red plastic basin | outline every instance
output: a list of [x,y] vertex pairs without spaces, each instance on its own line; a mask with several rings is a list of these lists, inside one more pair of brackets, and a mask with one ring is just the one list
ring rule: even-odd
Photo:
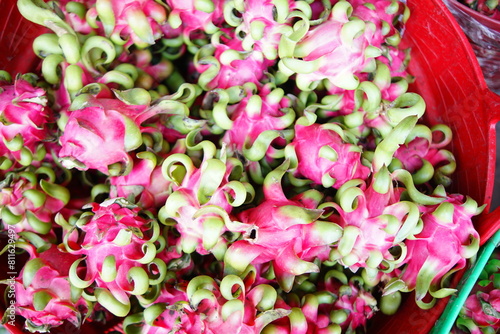
[[[495,125],[500,119],[500,97],[488,90],[478,63],[467,39],[451,14],[440,0],[407,0],[412,13],[404,35],[404,44],[412,48],[410,70],[417,80],[410,88],[423,96],[428,106],[425,118],[428,124],[444,123],[450,126],[454,134],[454,138],[450,148],[457,158],[457,170],[453,178],[452,191],[470,195],[477,201],[488,205],[485,211],[474,222],[480,234],[482,243],[489,239],[500,226],[500,208],[492,212],[489,211],[493,191],[495,168]],[[35,71],[40,61],[32,53],[31,42],[43,29],[23,19],[17,11],[14,0],[0,0],[0,69],[6,69],[12,73]],[[378,316],[368,329],[368,333],[409,333],[428,333],[443,311],[448,299],[441,299],[433,309],[425,311],[418,308],[413,300],[414,296],[410,293],[397,314],[390,317]],[[81,329],[81,333],[102,333],[106,331],[101,328],[97,329],[89,327]],[[461,278],[462,272],[454,276],[454,285]],[[8,328],[13,333],[22,333],[20,329]]]

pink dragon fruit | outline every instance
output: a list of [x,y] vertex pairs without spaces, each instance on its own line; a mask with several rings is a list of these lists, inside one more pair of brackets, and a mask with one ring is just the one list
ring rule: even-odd
[[366,29],[370,31],[370,44],[379,47],[386,45],[398,46],[399,42],[401,39],[397,25],[401,25],[402,23],[401,19],[405,21],[406,17],[400,18],[404,12],[405,8],[404,4],[400,2],[391,0],[376,1],[372,0],[350,0],[349,3],[353,6],[352,15],[357,17],[366,22],[371,22],[367,25]]
[[120,165],[115,175],[124,174],[130,165],[131,159],[128,152],[137,148],[142,144],[142,140],[139,125],[136,121],[137,117],[145,110],[147,106],[133,106],[116,99],[100,99],[90,98],[83,108],[70,111],[67,121],[63,128],[63,133],[60,138],[61,148],[59,156],[63,165],[67,168],[75,167],[81,170],[96,169],[106,174],[110,173],[111,166]]
[[[24,266],[20,274],[13,283],[8,280],[1,283],[12,285],[15,302],[9,307],[13,308],[14,312],[26,319],[25,326],[28,331],[35,333],[45,333],[68,322],[79,328],[90,308],[88,302],[81,296],[81,292],[73,288],[68,279],[68,270],[71,263],[79,258],[77,256],[59,251],[55,245],[42,252],[38,252],[33,245],[26,243],[21,247],[28,251],[30,257]],[[10,313],[10,309],[5,313]]]
[[457,194],[447,194],[442,190],[438,190],[435,196],[443,198],[443,203],[421,207],[423,226],[423,230],[412,238],[405,241],[407,252],[401,276],[388,283],[386,287],[387,291],[399,290],[404,291],[410,291],[415,290],[417,304],[424,308],[432,306],[436,299],[429,302],[423,300],[429,294],[435,298],[444,298],[456,290],[441,287],[441,282],[452,273],[465,267],[467,259],[476,254],[479,246],[479,236],[472,223],[471,218],[481,212],[483,208],[478,206],[474,200]]
[[343,272],[338,265],[325,273],[323,280],[319,282],[318,294],[328,292],[337,298],[330,303],[324,303],[320,308],[320,312],[324,314],[328,314],[331,322],[337,324],[347,333],[354,333],[362,329],[366,330],[366,325],[369,319],[373,317],[378,310],[378,303],[368,288],[370,286],[361,277],[356,275],[349,277]]
[[[413,133],[407,141],[407,145],[403,145],[395,152],[394,156],[402,166],[404,168],[413,174],[413,179],[416,184],[421,184],[429,181],[432,179],[439,184],[448,185],[452,182],[449,177],[455,170],[456,165],[455,160],[451,152],[442,148],[451,142],[451,131],[447,126],[439,125],[431,129],[423,125],[419,125],[414,129]],[[436,140],[439,135],[443,138]]]
[[[2,169],[7,169],[16,161],[23,165],[30,165],[35,155],[41,159],[45,157],[44,142],[52,140],[53,135],[50,130],[50,123],[54,122],[54,116],[52,111],[47,105],[48,102],[46,92],[43,88],[36,87],[35,82],[36,78],[29,75],[17,77],[12,85],[5,81],[0,81],[0,137],[0,156],[4,157],[2,164]],[[5,159],[11,160],[10,164]]]
[[[338,298],[333,304],[334,316],[339,318],[336,319],[341,327],[348,332],[354,332],[355,329],[365,327],[368,320],[374,315],[377,310],[377,302],[371,293],[363,290],[360,286],[350,281],[348,285],[340,287]],[[343,319],[345,315],[345,320]]]
[[[312,260],[319,258],[324,261],[328,256],[330,245],[338,240],[341,235],[341,229],[337,224],[318,220],[324,211],[316,209],[323,195],[314,191],[302,194],[290,200],[284,195],[281,183],[281,179],[289,164],[285,163],[280,167],[269,173],[264,181],[264,200],[257,206],[243,211],[236,216],[243,223],[233,226],[243,233],[241,239],[233,243],[226,252],[224,259],[226,271],[243,272],[249,264],[257,265],[263,263],[272,262],[275,276],[283,290],[290,291],[296,275],[318,272],[319,268]],[[281,236],[277,240],[276,235]]]
[[[361,83],[367,83],[355,90],[342,88],[329,81],[325,81],[325,86],[329,94],[343,96],[341,101],[334,112],[327,113],[330,117],[336,115],[347,115],[360,110],[369,114],[367,118],[372,118],[375,111],[380,108],[383,101],[393,101],[406,92],[411,77],[407,71],[408,50],[401,49],[398,45],[400,40],[399,31],[399,25],[406,19],[405,5],[394,1],[349,1],[353,8],[352,15],[364,21],[366,25],[363,35],[368,39],[371,47],[375,47],[381,50],[381,54],[374,57],[375,61],[366,72],[357,72],[356,76]],[[366,94],[368,102],[362,97]]]
[[167,19],[167,8],[159,2],[152,0],[128,0],[124,1],[102,0],[97,0],[94,6],[90,7],[86,14],[87,21],[93,29],[99,28],[104,30],[104,35],[110,38],[118,45],[122,45],[126,48],[134,45],[140,48],[144,48],[154,44],[156,40],[162,36],[161,25],[165,23]]
[[252,198],[253,188],[249,183],[238,181],[237,173],[243,169],[239,160],[223,156],[219,159],[214,157],[215,146],[206,140],[198,144],[204,151],[203,160],[198,168],[190,156],[181,153],[173,154],[166,158],[163,164],[164,175],[169,181],[174,183],[173,193],[168,196],[164,206],[160,209],[159,216],[162,222],[174,221],[176,230],[180,233],[179,247],[186,253],[196,252],[203,255],[213,252],[216,257],[222,257],[226,246],[222,234],[228,230],[226,225],[231,224],[230,216],[233,207],[238,207],[247,202],[248,198]]
[[295,113],[292,107],[293,101],[284,95],[284,91],[279,88],[272,89],[269,85],[265,85],[258,94],[247,93],[246,97],[236,104],[227,106],[227,99],[223,99],[223,92],[219,92],[219,101],[215,104],[213,117],[217,125],[227,130],[221,141],[227,146],[229,154],[242,156],[248,160],[247,170],[256,170],[256,162],[264,158],[270,162],[283,155],[281,147],[285,146],[290,139],[288,128],[292,125],[295,119]]
[[[224,16],[227,23],[236,28],[236,36],[242,36],[242,46],[247,51],[260,51],[268,60],[275,60],[278,56],[278,47],[280,42],[281,36],[291,30],[291,20],[289,14],[299,6],[295,1],[288,0],[283,2],[261,1],[247,1],[239,3],[235,2],[230,2],[225,4]],[[301,5],[307,8],[306,2],[302,2]],[[229,10],[228,6],[234,6],[233,10]],[[238,14],[233,13],[237,10]]]
[[[142,127],[141,124],[152,117],[162,114],[169,114],[173,120],[177,120],[174,115],[181,116],[180,121],[192,122],[187,116],[190,109],[182,102],[173,100],[171,96],[166,96],[153,105],[150,105],[150,95],[145,89],[135,88],[127,91],[114,91],[116,98],[100,98],[87,94],[81,94],[72,104],[66,119],[59,123],[63,133],[60,138],[61,148],[58,156],[66,168],[76,168],[80,170],[95,169],[105,174],[117,176],[129,173],[132,166],[132,159],[129,153],[143,145],[142,133],[147,133],[157,131],[153,128]],[[171,128],[176,129],[176,124],[168,124]]]
[[[333,7],[329,18],[321,24],[315,26],[307,31],[300,40],[292,40],[287,36],[282,37],[287,43],[281,43],[279,51],[281,55],[280,69],[290,75],[297,72],[296,81],[299,88],[306,91],[314,89],[320,81],[327,79],[331,84],[344,89],[355,89],[359,83],[359,79],[355,76],[359,73],[370,71],[375,66],[375,57],[379,56],[381,52],[377,45],[372,45],[373,33],[362,19],[358,18],[351,13],[352,6],[346,1],[339,1]],[[300,25],[296,25],[299,29],[303,29]],[[337,66],[330,66],[333,62]]]
[[335,199],[341,204],[331,204],[339,214],[330,216],[330,220],[336,222],[344,229],[344,233],[336,248],[331,252],[331,260],[339,261],[343,265],[350,268],[354,273],[361,267],[370,269],[384,269],[387,265],[392,267],[404,260],[404,255],[398,258],[392,255],[391,251],[407,238],[418,232],[419,211],[416,205],[408,201],[401,201],[401,193],[404,189],[394,189],[388,172],[384,170],[375,174],[367,187],[362,181],[356,180],[347,183],[339,189]]
[[172,185],[162,175],[161,165],[158,165],[156,156],[150,152],[143,152],[138,154],[138,158],[134,159],[133,166],[129,174],[120,176],[112,176],[108,178],[111,186],[110,197],[121,197],[126,198],[131,202],[136,203],[144,209],[154,212],[159,208],[164,205],[167,198],[172,191],[171,189]]
[[160,228],[156,220],[142,217],[146,212],[120,198],[106,200],[102,204],[91,203],[92,213],[82,214],[80,218],[76,223],[78,227],[66,231],[64,239],[64,245],[67,251],[72,254],[82,256],[71,265],[69,272],[70,281],[73,286],[89,291],[85,298],[96,299],[99,304],[115,315],[123,317],[127,315],[131,308],[130,297],[134,295],[143,295],[153,287],[161,283],[165,277],[167,268],[164,262],[157,257],[157,249],[161,243]]
[[489,293],[480,291],[468,297],[461,312],[461,316],[466,317],[471,319],[477,327],[477,331],[471,331],[471,333],[483,333],[482,328],[488,328],[491,330],[500,330],[500,290],[496,289],[492,289]]
[[287,147],[296,160],[296,166],[293,166],[293,173],[295,177],[300,177],[309,179],[315,184],[320,184],[327,188],[332,187],[338,189],[346,182],[353,179],[366,179],[370,173],[370,169],[362,164],[361,157],[361,148],[356,145],[352,137],[337,124],[333,123],[322,124],[322,125],[315,123],[308,125],[298,122],[295,125],[295,136],[292,141]]
[[286,300],[278,300],[275,307],[291,310],[288,317],[284,317],[273,322],[265,328],[265,333],[320,333],[324,334],[335,333],[354,333],[364,328],[369,320],[378,311],[377,301],[369,290],[365,290],[362,279],[358,276],[354,276],[349,279],[341,270],[332,269],[321,275],[324,280],[310,282],[314,285],[312,291],[303,295],[291,293],[286,296]]
[[242,42],[234,36],[234,31],[225,29],[217,33],[212,38],[212,44],[205,45],[196,53],[194,63],[196,70],[200,75],[198,79],[198,83],[204,90],[221,89],[226,89],[235,86],[242,86],[249,83],[253,83],[259,87],[262,86],[261,81],[266,78],[265,73],[267,68],[275,63],[274,61],[266,59],[260,51],[254,51],[248,52],[243,49]]
[[2,219],[3,229],[8,229],[5,224],[12,225],[14,230],[18,233],[24,231],[29,231],[50,237],[54,237],[52,228],[54,216],[63,209],[70,199],[70,194],[67,188],[63,185],[56,183],[56,173],[51,166],[43,165],[36,169],[33,167],[27,167],[17,172],[10,172],[6,174],[0,188],[0,215]]
[[[376,62],[376,69],[369,73],[363,73],[359,74],[360,84],[355,90],[348,90],[337,87],[325,82],[325,86],[330,95],[341,97],[340,101],[332,108],[320,111],[321,118],[328,118],[343,115],[347,116],[343,122],[350,128],[357,126],[362,130],[358,132],[363,134],[363,129],[370,126],[376,128],[376,123],[371,119],[379,117],[390,104],[407,91],[409,83],[408,74],[405,72],[406,68],[403,64],[399,65],[404,69],[398,69],[400,76],[396,76],[386,63],[385,58],[379,57]],[[350,114],[360,113],[361,117]],[[398,59],[395,54],[394,59]],[[362,122],[364,117],[366,122]],[[372,77],[371,81],[367,80]]]
[[452,332],[457,334],[468,333],[479,334],[493,332],[500,330],[500,285],[498,279],[498,275],[500,271],[500,253],[499,248],[495,248],[483,268],[467,299],[463,305]]

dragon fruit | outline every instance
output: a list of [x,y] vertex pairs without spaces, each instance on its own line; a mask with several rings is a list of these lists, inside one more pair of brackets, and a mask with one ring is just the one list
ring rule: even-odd
[[52,225],[53,220],[56,214],[62,210],[70,200],[70,193],[64,184],[59,184],[55,181],[57,176],[52,166],[46,164],[37,168],[31,167],[26,167],[16,172],[8,172],[2,182],[0,189],[0,215],[2,219],[3,226],[3,230],[7,229],[6,224],[11,225],[16,232],[28,231],[37,233],[48,237],[53,234]]
[[336,199],[340,204],[332,203],[332,208],[339,214],[330,216],[330,220],[336,222],[344,229],[344,233],[338,245],[331,253],[331,259],[337,261],[354,272],[361,267],[371,269],[373,276],[373,269],[383,269],[387,266],[391,267],[398,264],[404,259],[404,255],[398,258],[391,253],[394,248],[404,247],[398,244],[418,231],[419,217],[419,211],[416,205],[408,201],[401,201],[401,195],[402,189],[398,190],[393,187],[391,179],[387,170],[383,170],[376,174],[368,185],[359,180],[354,180],[345,184],[338,191]]
[[135,157],[132,161],[132,168],[127,175],[111,176],[108,179],[110,185],[109,194],[111,198],[118,197],[122,197],[140,206],[145,209],[156,213],[160,207],[164,205],[167,198],[172,192],[173,184],[163,177],[161,164],[168,155],[179,153],[185,153],[186,148],[180,139],[175,146],[171,148],[159,130],[144,132],[143,137],[147,150],[142,152],[137,153]]
[[[238,170],[242,170],[241,162],[236,159],[229,159],[223,155],[219,159],[214,157],[215,146],[206,140],[194,146],[203,149],[203,160],[198,169],[188,155],[179,153],[170,155],[163,163],[163,175],[171,182],[175,183],[172,194],[169,195],[159,214],[160,218],[163,222],[170,221],[175,221],[175,226],[180,235],[180,248],[186,253],[196,252],[203,255],[213,250],[215,256],[222,257],[226,246],[222,235],[227,229],[226,225],[231,224],[230,216],[233,207],[238,207],[247,202],[248,198],[252,199],[253,188],[249,183],[232,180]],[[191,136],[187,136],[190,142]]]
[[361,157],[361,148],[357,146],[352,137],[346,132],[344,132],[340,125],[335,123],[319,124],[315,123],[308,125],[298,121],[295,125],[295,137],[287,147],[290,156],[294,156],[296,160],[293,173],[295,177],[300,177],[309,179],[315,184],[320,184],[327,188],[332,187],[337,189],[349,180],[356,179],[366,179],[370,173],[370,169],[362,164]]
[[[356,75],[374,68],[375,58],[379,56],[381,52],[377,45],[372,45],[372,31],[363,20],[353,15],[351,4],[346,1],[339,1],[333,7],[328,20],[308,30],[304,33],[297,32],[293,39],[286,35],[281,38],[289,42],[281,43],[279,52],[282,54],[279,66],[282,71],[290,74],[297,73],[296,82],[299,88],[306,91],[315,89],[320,81],[326,79],[333,85],[345,89],[354,89],[359,85],[359,80]],[[333,61],[337,66],[329,66]],[[296,29],[303,29],[298,24]]]
[[278,300],[275,306],[289,310],[288,317],[284,317],[273,322],[265,328],[265,333],[354,333],[365,328],[367,321],[378,311],[377,301],[370,290],[365,289],[363,279],[358,276],[353,276],[349,279],[337,266],[320,275],[321,279],[317,281],[313,279],[311,291],[286,294],[285,300]]
[[[17,282],[23,304],[15,309],[32,330],[58,331],[63,323],[83,332],[96,325],[98,332],[153,333],[351,333],[367,330],[374,313],[395,314],[404,293],[415,290],[418,306],[425,308],[454,291],[445,286],[447,276],[459,269],[478,251],[478,235],[470,220],[481,211],[473,200],[444,191],[456,166],[453,155],[445,148],[451,138],[449,128],[440,125],[430,128],[417,124],[426,109],[421,96],[408,90],[413,78],[408,71],[409,52],[400,43],[409,11],[402,0],[297,1],[285,0],[189,0],[66,1],[18,0],[19,11],[29,20],[53,31],[36,37],[32,49],[41,60],[41,79],[19,76],[13,85],[1,70],[2,124],[0,201],[2,236],[27,249],[30,258]],[[497,294],[481,291],[479,304],[496,303]],[[20,136],[14,130],[2,130],[19,123]],[[45,275],[59,285],[46,283]]]
[[[374,315],[377,310],[377,302],[371,293],[363,290],[360,286],[350,281],[348,285],[340,287],[338,298],[333,304],[334,316],[338,317],[339,325],[348,332],[352,332],[357,328],[366,326],[367,321]],[[343,318],[345,313],[345,321]]]
[[219,97],[213,108],[213,117],[216,125],[227,130],[222,138],[221,142],[227,146],[228,154],[242,156],[247,160],[246,168],[250,173],[253,180],[262,180],[262,174],[258,161],[264,158],[266,163],[283,156],[283,148],[290,140],[291,133],[290,128],[295,119],[295,112],[293,108],[293,101],[288,97],[284,96],[284,91],[280,88],[272,89],[271,85],[265,85],[258,94],[247,93],[246,97],[234,105],[227,105],[227,91],[213,92]]
[[483,268],[479,276],[468,297],[463,305],[452,332],[457,334],[466,332],[477,334],[488,333],[500,330],[500,285],[498,279],[498,274],[500,270],[499,250],[496,248]]
[[[408,18],[407,8],[405,4],[397,1],[387,0],[382,1],[364,0],[349,1],[353,9],[352,15],[353,15],[368,23],[366,27],[369,32],[365,32],[370,40],[370,44],[383,49],[390,47],[398,47],[401,40],[400,31],[400,27]],[[392,57],[386,57],[387,60],[391,61]],[[382,55],[380,58],[384,58]]]
[[16,162],[25,166],[31,164],[34,158],[40,160],[45,157],[45,152],[44,143],[53,139],[54,136],[50,129],[50,123],[54,123],[54,114],[48,106],[48,101],[46,91],[42,88],[36,86],[36,78],[29,75],[24,75],[16,78],[13,84],[5,81],[0,81],[0,110],[1,114],[0,131],[0,154],[2,157],[1,169],[8,169]]
[[162,175],[161,166],[157,164],[157,157],[150,152],[144,152],[138,154],[138,158],[134,161],[132,169],[127,175],[115,176],[111,176],[109,180],[111,188],[110,197],[122,197],[127,199],[131,202],[139,204],[142,208],[153,211],[163,206],[167,198],[171,192],[171,183],[166,180]]
[[[383,57],[377,58],[375,70],[369,73],[362,73],[358,75],[361,84],[354,90],[348,90],[337,87],[326,82],[325,87],[330,95],[341,97],[340,101],[332,108],[320,110],[317,114],[323,118],[328,118],[341,115],[346,116],[343,122],[350,128],[355,125],[364,127],[370,126],[371,120],[386,109],[385,104],[389,105],[393,101],[407,92],[408,87],[410,80],[406,70],[406,66],[401,58],[401,54],[406,57],[404,53],[400,53],[400,55],[391,57],[393,64],[399,60],[398,70],[392,70],[387,64],[387,58]],[[377,128],[376,123],[371,126]],[[360,122],[359,119],[366,119]],[[397,76],[395,71],[399,71]],[[372,80],[367,80],[372,76]]]
[[74,261],[69,269],[69,278],[72,285],[76,287],[87,291],[84,297],[90,300],[96,300],[101,305],[115,315],[123,317],[127,315],[131,308],[130,297],[134,295],[143,295],[152,287],[160,284],[165,277],[167,268],[164,262],[156,256],[160,233],[160,227],[155,219],[142,217],[146,212],[120,198],[106,200],[100,204],[91,202],[92,213],[82,214],[75,227],[66,231],[64,239],[64,246],[70,254],[81,256],[78,260]]
[[[70,112],[66,123],[62,129],[63,133],[60,138],[61,146],[59,157],[66,168],[71,168],[75,167],[81,170],[96,169],[106,174],[110,174],[110,166],[120,165],[116,174],[123,174],[130,164],[131,157],[126,153],[139,147],[142,143],[139,125],[135,121],[140,114],[145,110],[147,106],[132,106],[116,99],[97,99],[90,97],[84,107]],[[94,147],[100,147],[99,153],[94,151]]]
[[260,51],[255,51],[248,52],[243,49],[242,42],[234,36],[234,30],[222,30],[212,36],[212,44],[205,45],[199,49],[195,55],[194,63],[197,73],[199,73],[198,84],[206,90],[211,90],[216,88],[225,89],[235,86],[242,86],[248,83],[253,83],[258,86],[262,86],[261,81],[265,79],[265,73],[267,68],[273,65],[275,61],[266,59]]
[[[237,217],[242,224],[233,226],[243,233],[242,238],[231,245],[225,253],[224,261],[227,271],[243,272],[250,263],[254,265],[268,262],[272,262],[274,273],[278,282],[283,290],[290,291],[292,287],[295,276],[319,271],[318,266],[312,262],[313,258],[328,256],[330,245],[340,239],[341,229],[337,224],[319,220],[322,214],[322,210],[316,209],[322,197],[318,192],[312,192],[289,199],[285,196],[281,184],[281,179],[289,164],[285,163],[267,175],[264,181],[264,200],[254,208],[247,209],[238,214]],[[274,236],[280,234],[279,240]]]
[[[479,247],[478,233],[473,227],[471,218],[481,212],[484,207],[478,207],[474,200],[457,194],[445,194],[438,186],[434,196],[441,197],[443,201],[439,204],[421,207],[423,226],[423,230],[411,239],[405,241],[407,252],[401,276],[388,283],[385,291],[410,291],[415,290],[416,302],[423,308],[431,307],[434,303],[436,298],[442,298],[449,295],[456,290],[441,287],[441,282],[452,273],[463,268],[466,264],[466,260],[475,254]],[[430,302],[424,300],[428,293],[433,297]],[[433,242],[440,239],[439,243]]]
[[[471,330],[470,333],[483,333],[482,327],[489,330],[496,330],[500,329],[500,290],[496,289],[489,292],[478,292],[468,297],[464,305],[464,309],[461,316],[469,318],[473,321],[474,325],[478,327],[475,331]],[[467,327],[471,329],[473,328]]]
[[[72,286],[68,279],[69,264],[76,260],[78,256],[59,251],[55,245],[46,250],[39,252],[32,244],[24,243],[21,247],[28,251],[29,257],[20,274],[15,280],[14,288],[16,300],[12,306],[17,314],[26,319],[25,326],[30,332],[42,333],[51,332],[51,329],[62,325],[67,321],[78,328],[87,316],[91,306],[83,298],[80,291]],[[1,282],[10,285],[9,280]]]
[[[302,1],[297,2],[288,0],[282,2],[260,1],[247,1],[243,2],[231,1],[225,4],[224,13],[224,17],[227,23],[235,27],[236,37],[241,36],[243,48],[247,51],[260,51],[268,60],[275,60],[278,56],[278,48],[280,41],[282,35],[288,33],[291,29],[290,13],[299,7],[306,12],[310,11],[309,4]],[[233,12],[238,11],[237,15]]]
[[[82,94],[72,103],[66,119],[59,123],[63,133],[60,138],[61,148],[58,156],[66,168],[76,168],[80,170],[95,169],[107,175],[121,175],[128,174],[132,166],[130,152],[140,147],[143,143],[142,133],[149,133],[155,129],[141,126],[145,121],[160,114],[169,114],[174,121],[176,115],[181,116],[181,121],[191,122],[187,116],[189,112],[188,107],[182,102],[173,100],[168,96],[150,106],[151,96],[145,89],[135,88],[127,91],[114,91],[116,98],[99,98],[89,94]],[[100,147],[99,153],[94,151],[94,147]],[[176,124],[170,124],[175,130]]]
[[421,184],[429,181],[432,179],[438,184],[450,185],[451,181],[449,177],[455,170],[456,165],[455,160],[451,152],[442,148],[448,144],[451,140],[451,130],[447,127],[443,125],[436,126],[431,129],[423,125],[417,125],[414,129],[408,139],[406,144],[402,146],[395,152],[394,156],[403,167],[411,173],[416,184]]

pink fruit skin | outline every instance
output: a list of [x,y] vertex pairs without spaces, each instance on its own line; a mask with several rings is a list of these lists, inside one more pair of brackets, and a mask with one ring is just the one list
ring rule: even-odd
[[[134,123],[139,115],[146,109],[146,106],[138,106],[128,105],[116,99],[94,99],[94,106],[91,106],[69,112],[69,117],[62,136],[60,137],[61,149],[59,153],[59,158],[67,158],[78,161],[77,168],[83,170],[96,169],[108,175],[108,166],[117,163],[127,164],[130,160],[126,146],[127,128],[131,122],[138,128],[140,124]],[[73,163],[62,163],[68,167],[73,167]]]
[[[25,318],[34,326],[39,326],[40,330],[59,326],[68,321],[78,326],[86,311],[87,306],[85,301],[80,296],[76,301],[72,300],[70,283],[68,280],[68,270],[72,262],[79,257],[66,253],[60,252],[54,244],[50,249],[38,254],[33,248],[30,252],[30,260],[39,259],[42,261],[43,265],[33,276],[30,284],[26,286],[22,279],[23,273],[16,279],[15,289],[16,301],[16,312]],[[33,304],[35,293],[46,292],[51,298],[47,305],[41,310],[37,310]]]
[[23,147],[27,148],[35,154],[37,145],[53,138],[48,128],[48,124],[53,121],[54,116],[51,110],[46,106],[47,102],[46,93],[44,89],[38,87],[34,87],[26,80],[19,78],[12,84],[0,81],[0,155],[10,158],[20,159],[20,151],[11,152],[4,143],[4,141],[11,141],[16,135],[20,135],[23,140]]
[[[322,184],[322,179],[323,175],[327,174],[335,180],[333,187],[337,189],[346,182],[353,179],[366,179],[370,173],[370,169],[361,164],[361,150],[355,145],[344,141],[338,133],[319,124],[314,124],[307,126],[296,124],[295,129],[295,136],[291,144],[295,149],[298,160],[296,175],[310,179],[316,184]],[[324,146],[332,147],[337,154],[337,160],[333,161],[319,156],[320,149]]]
[[[440,205],[429,206],[421,209],[423,213],[421,217],[424,225],[423,230],[412,239],[406,240],[407,254],[405,261],[407,265],[402,274],[402,279],[407,285],[411,289],[415,288],[418,279],[426,280],[433,286],[438,284],[444,275],[453,269],[462,269],[466,264],[466,260],[463,246],[469,245],[473,239],[479,239],[479,234],[474,228],[471,218],[475,213],[468,212],[466,208],[462,205],[464,201],[464,195],[459,195],[451,194],[444,200],[453,206],[453,214],[450,221],[441,217],[436,215],[436,210]],[[425,264],[429,270],[428,275],[418,278],[417,276]],[[423,298],[423,295],[417,298]]]

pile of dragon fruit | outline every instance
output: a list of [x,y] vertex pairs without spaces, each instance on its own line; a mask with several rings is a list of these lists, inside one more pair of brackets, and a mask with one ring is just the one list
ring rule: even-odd
[[194,0],[90,0],[66,1],[18,0],[18,8],[25,18],[41,26],[32,48],[42,64],[32,73],[0,73],[0,210],[5,257],[9,256],[9,272],[18,272],[14,279],[3,280],[7,298],[4,324],[20,323],[32,332],[50,332],[64,326],[95,326],[127,333],[353,333],[363,331],[375,313],[395,314],[406,293],[415,292],[410,299],[424,309],[456,291],[447,285],[451,274],[465,267],[478,250],[479,236],[470,220],[484,209],[468,196],[447,192],[457,163],[447,147],[453,134],[446,125],[425,126],[422,121],[426,105],[421,96],[408,90],[413,78],[407,70],[411,50],[400,47],[406,21],[412,17],[404,2],[397,0]]

